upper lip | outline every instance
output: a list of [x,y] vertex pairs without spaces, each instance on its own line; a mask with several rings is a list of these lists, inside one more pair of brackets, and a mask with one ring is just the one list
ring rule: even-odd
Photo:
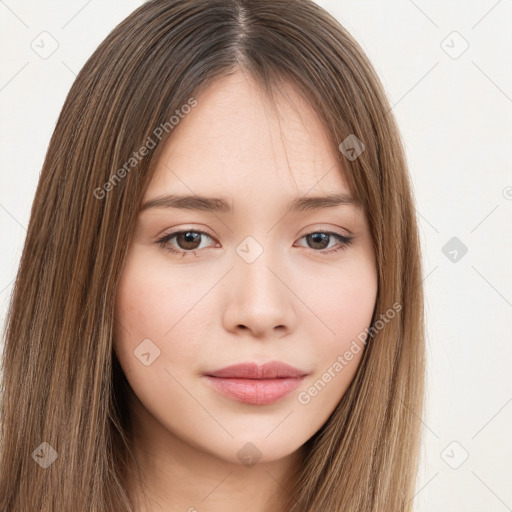
[[299,378],[308,374],[304,371],[279,361],[271,361],[263,364],[259,364],[254,362],[248,362],[231,365],[218,370],[206,373],[207,376],[227,378],[265,379],[282,378]]

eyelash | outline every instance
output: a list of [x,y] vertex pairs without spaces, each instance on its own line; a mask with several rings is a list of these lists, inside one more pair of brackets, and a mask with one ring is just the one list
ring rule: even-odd
[[[169,245],[168,242],[177,235],[190,232],[203,235],[213,239],[207,232],[197,229],[176,231],[165,235],[156,242],[161,248],[176,255],[181,255],[181,257],[196,256],[197,250],[190,251],[178,250]],[[345,236],[335,232],[323,231],[319,230],[308,233],[302,236],[301,238],[314,234],[322,234],[331,236],[338,240],[339,244],[334,248],[321,250],[317,250],[310,248],[313,252],[322,255],[329,255],[346,249],[353,241],[354,236]]]

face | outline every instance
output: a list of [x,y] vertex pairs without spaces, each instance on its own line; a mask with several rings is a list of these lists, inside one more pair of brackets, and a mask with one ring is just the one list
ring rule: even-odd
[[238,72],[218,80],[197,97],[197,105],[182,119],[166,144],[144,197],[133,242],[117,289],[115,351],[137,400],[137,421],[146,425],[147,443],[153,427],[163,434],[166,443],[183,445],[227,462],[242,464],[248,460],[273,461],[295,453],[327,420],[351,383],[363,351],[354,349],[354,341],[370,324],[377,293],[377,272],[369,225],[363,211],[349,202],[313,202],[317,197],[350,195],[337,152],[315,112],[291,86],[284,86],[276,113],[246,75]]

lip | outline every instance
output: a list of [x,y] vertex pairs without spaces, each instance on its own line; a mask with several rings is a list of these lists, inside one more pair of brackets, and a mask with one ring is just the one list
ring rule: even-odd
[[294,367],[278,361],[272,361],[261,365],[252,362],[236,364],[211,372],[203,374],[207,381],[215,390],[228,397],[239,402],[255,405],[265,405],[274,403],[283,398],[300,385],[307,373]]

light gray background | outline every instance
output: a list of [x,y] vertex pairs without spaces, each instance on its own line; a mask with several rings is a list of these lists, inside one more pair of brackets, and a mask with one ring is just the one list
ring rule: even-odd
[[[511,460],[512,390],[512,142],[512,0],[450,1],[391,0],[385,1],[335,0],[318,2],[338,18],[361,44],[381,77],[401,129],[411,169],[424,252],[428,348],[428,391],[421,468],[416,499],[417,511],[512,512]],[[0,319],[3,325],[29,218],[31,205],[48,142],[66,95],[78,71],[106,34],[142,2],[133,0],[55,0],[44,2],[32,0],[0,0],[1,65],[0,70],[0,245]],[[45,56],[57,44],[54,54]],[[462,243],[468,251],[462,255]]]

